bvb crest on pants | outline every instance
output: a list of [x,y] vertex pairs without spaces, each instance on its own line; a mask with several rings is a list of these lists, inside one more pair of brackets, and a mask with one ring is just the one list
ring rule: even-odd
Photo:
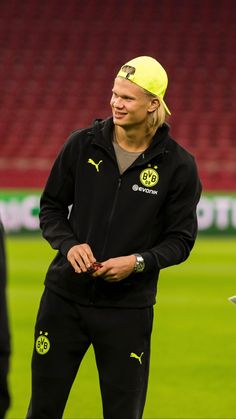
[[40,336],[37,338],[35,347],[38,354],[43,355],[44,355],[49,351],[50,347],[50,342],[47,336],[48,336],[48,334],[47,332],[43,333],[44,332],[40,331]]

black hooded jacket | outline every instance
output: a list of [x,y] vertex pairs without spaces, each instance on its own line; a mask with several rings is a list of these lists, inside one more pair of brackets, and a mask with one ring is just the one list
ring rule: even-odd
[[[46,275],[45,283],[47,287],[65,297],[84,305],[90,305],[116,307],[143,307],[155,304],[158,277],[160,269],[183,262],[188,257],[196,239],[197,229],[196,207],[200,197],[201,185],[193,156],[172,139],[169,134],[169,128],[167,124],[158,129],[149,148],[120,176],[112,141],[112,136],[114,127],[112,118],[105,120],[96,120],[93,126],[72,133],[56,159],[41,198],[40,215],[40,225],[44,236],[58,253],[53,260]],[[138,253],[142,255],[145,261],[145,270],[141,273],[133,273],[125,279],[116,283],[110,283],[101,278],[95,279],[86,273],[76,274],[66,256],[70,248],[78,243],[88,243],[96,259],[101,262],[110,258]]]

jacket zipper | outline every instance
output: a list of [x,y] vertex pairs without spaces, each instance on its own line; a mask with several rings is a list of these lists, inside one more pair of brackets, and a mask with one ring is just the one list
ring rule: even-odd
[[103,259],[105,252],[110,231],[110,228],[114,214],[116,207],[117,202],[120,188],[121,184],[121,177],[119,177],[118,182],[116,189],[115,194],[113,201],[113,203],[108,221],[107,226],[106,236],[104,238],[103,248],[101,254],[101,260]]
[[[102,262],[105,252],[105,251],[107,244],[110,231],[110,228],[114,214],[116,207],[117,202],[120,188],[121,184],[121,177],[119,177],[118,182],[115,193],[111,210],[110,215],[108,219],[106,234],[104,238],[103,248],[102,249],[101,256],[101,260]],[[100,279],[94,278],[92,286],[91,293],[90,303],[92,306],[95,302],[96,287],[97,281]]]

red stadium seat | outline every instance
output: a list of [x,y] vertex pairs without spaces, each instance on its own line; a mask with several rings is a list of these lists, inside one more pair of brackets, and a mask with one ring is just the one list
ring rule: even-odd
[[[195,155],[206,189],[235,189],[236,165],[228,164],[235,155],[234,141],[235,125],[236,90],[232,81],[235,76],[235,26],[236,2],[232,0],[214,2],[210,1],[202,2],[200,8],[197,2],[184,0],[181,4],[176,0],[142,1],[130,0],[124,5],[114,0],[80,2],[76,0],[65,2],[61,0],[49,0],[45,3],[34,0],[16,1],[4,1],[0,6],[0,39],[1,47],[0,64],[1,86],[0,157],[0,186],[42,186],[52,162],[64,141],[73,129],[85,126],[97,117],[106,117],[110,111],[109,102],[113,79],[119,66],[129,58],[143,54],[156,56],[166,68],[169,76],[169,85],[166,100],[172,112],[170,123],[172,135]],[[34,165],[35,157],[41,162],[37,170]],[[25,166],[20,164],[24,158]],[[29,175],[31,167],[33,176]],[[218,175],[216,182],[216,166]]]

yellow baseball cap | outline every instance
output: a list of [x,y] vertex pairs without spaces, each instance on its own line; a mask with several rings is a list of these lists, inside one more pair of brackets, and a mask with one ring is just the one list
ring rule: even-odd
[[122,66],[117,75],[117,77],[125,78],[131,81],[154,95],[159,97],[162,102],[167,114],[171,115],[171,113],[163,99],[167,88],[168,83],[168,79],[167,74],[165,70],[159,62],[155,59],[151,57],[147,56],[140,56],[129,61]]

